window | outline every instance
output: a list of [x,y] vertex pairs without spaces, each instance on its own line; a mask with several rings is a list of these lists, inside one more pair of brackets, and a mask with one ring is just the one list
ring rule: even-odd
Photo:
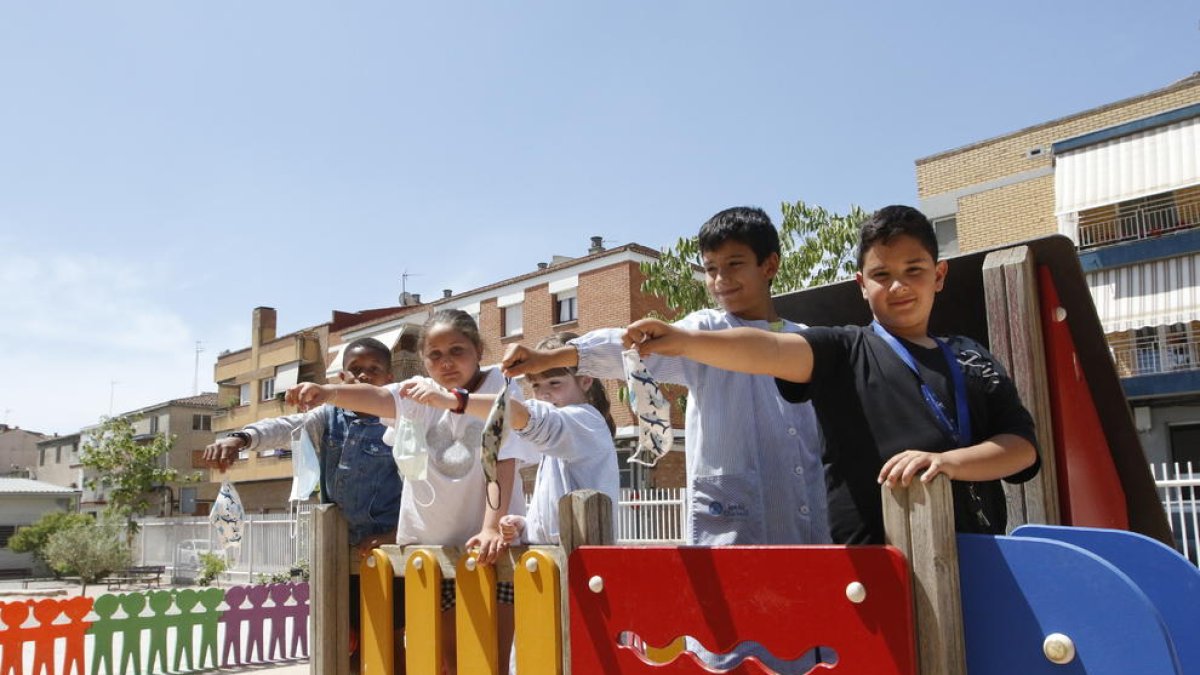
[[247,405],[250,401],[250,383],[245,383],[240,385],[239,386],[239,405]]
[[943,257],[956,255],[960,252],[958,240],[956,219],[955,215],[933,221],[938,247],[939,259]]
[[12,525],[0,525],[0,548],[7,548],[10,538],[16,533],[16,526]]
[[192,422],[192,429],[195,431],[211,431],[211,415],[194,414]]
[[149,427],[148,434],[155,434],[159,433],[160,425],[159,416],[153,416],[148,419]]
[[619,473],[619,488],[639,489],[647,486],[647,466],[627,461],[632,453],[632,449],[625,447],[619,447],[617,451],[617,458]]
[[266,401],[273,399],[275,395],[275,377],[269,377],[261,380],[260,385],[261,400]]
[[518,303],[502,308],[502,335],[506,337],[510,336],[521,335],[523,332],[523,303]]
[[55,463],[62,463],[62,446],[55,446]]
[[1186,471],[1187,463],[1191,462],[1192,472],[1200,472],[1200,424],[1180,424],[1169,426],[1171,461],[1179,464],[1182,471]]
[[39,466],[44,466],[46,461],[47,448],[41,448],[39,452]]
[[576,289],[572,289],[554,294],[554,312],[553,323],[557,324],[575,321],[578,319],[577,304],[577,293]]

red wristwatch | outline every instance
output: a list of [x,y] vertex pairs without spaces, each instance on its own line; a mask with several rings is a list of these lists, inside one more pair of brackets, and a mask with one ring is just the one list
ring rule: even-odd
[[458,414],[464,413],[469,400],[469,391],[463,388],[456,388],[451,390],[451,391],[457,400],[457,406],[452,411],[453,413]]

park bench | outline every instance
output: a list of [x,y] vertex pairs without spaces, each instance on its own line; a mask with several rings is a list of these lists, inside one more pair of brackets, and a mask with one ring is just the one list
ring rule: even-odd
[[28,568],[14,568],[12,569],[0,569],[0,579],[21,579],[31,576],[32,570]]
[[129,586],[143,584],[148,588],[152,585],[156,587],[160,586],[162,576],[165,572],[165,565],[154,565],[150,566],[132,566],[105,578],[108,590],[120,589],[124,584]]

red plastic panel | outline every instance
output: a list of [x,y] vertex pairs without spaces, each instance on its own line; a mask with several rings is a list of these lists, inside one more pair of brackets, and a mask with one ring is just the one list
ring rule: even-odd
[[[782,660],[795,660],[815,647],[833,647],[838,656],[835,666],[821,665],[813,671],[881,675],[915,673],[915,650],[910,583],[905,560],[897,549],[890,547],[809,546],[805,547],[582,547],[572,554],[569,564],[571,671],[577,675],[626,673],[667,674],[708,672],[687,653],[664,665],[646,663],[632,648],[618,645],[617,636],[629,630],[650,646],[663,647],[681,635],[692,636],[713,652],[727,653],[743,641],[756,641]],[[858,605],[847,598],[847,587],[857,581],[866,588],[865,600]],[[748,660],[729,672],[744,675],[767,672],[754,660]],[[600,592],[592,591],[593,577],[603,580]]]
[[1056,320],[1055,313],[1061,304],[1049,269],[1043,265],[1038,269],[1043,331],[1045,338],[1047,372],[1058,478],[1061,524],[1128,530],[1129,526],[1125,496],[1085,375],[1078,366],[1075,344],[1066,321]]

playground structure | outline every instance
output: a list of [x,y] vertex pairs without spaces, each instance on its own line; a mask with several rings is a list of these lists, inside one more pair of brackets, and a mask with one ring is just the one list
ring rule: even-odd
[[[519,673],[707,673],[692,655],[665,648],[686,635],[719,653],[751,640],[785,661],[808,655],[818,661],[812,672],[883,673],[1200,673],[1200,571],[1168,547],[1173,541],[1071,241],[1052,237],[954,259],[930,326],[934,334],[961,333],[981,341],[1006,365],[1037,424],[1043,468],[1039,478],[1022,486],[1008,486],[1010,536],[955,535],[948,480],[883,492],[887,547],[614,547],[603,495],[572,493],[560,504],[562,546],[517,549],[496,566],[480,566],[462,550],[414,546],[377,548],[363,563],[363,673],[392,673],[391,578],[405,577],[408,673],[438,673],[441,620],[437,599],[441,578],[455,578],[459,673],[497,673],[494,583],[512,579],[516,585],[516,662]],[[337,508],[326,506],[316,514],[314,550],[324,552],[314,570],[314,674],[348,674],[349,548]],[[861,324],[870,319],[852,281],[779,297],[780,314],[813,325]],[[770,673],[750,658],[726,673]]]

